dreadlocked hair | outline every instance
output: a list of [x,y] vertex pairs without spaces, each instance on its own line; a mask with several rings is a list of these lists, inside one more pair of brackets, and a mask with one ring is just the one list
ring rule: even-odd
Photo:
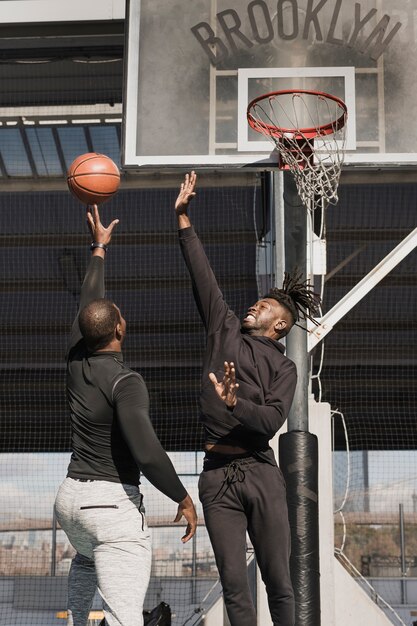
[[319,313],[319,309],[321,302],[319,294],[315,293],[309,280],[302,280],[302,272],[297,268],[291,273],[285,272],[282,288],[271,288],[269,292],[265,297],[274,299],[289,310],[293,318],[294,324],[300,319],[309,319],[317,326],[317,322],[313,316]]

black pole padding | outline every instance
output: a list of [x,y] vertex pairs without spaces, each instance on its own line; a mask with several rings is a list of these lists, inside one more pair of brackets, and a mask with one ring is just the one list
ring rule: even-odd
[[287,498],[289,519],[291,530],[291,551],[290,566],[295,598],[296,626],[320,626],[320,583],[319,560],[319,522],[318,499],[318,441],[316,436],[308,432],[300,431],[291,431],[280,436],[279,443],[279,451],[280,465],[287,487]]

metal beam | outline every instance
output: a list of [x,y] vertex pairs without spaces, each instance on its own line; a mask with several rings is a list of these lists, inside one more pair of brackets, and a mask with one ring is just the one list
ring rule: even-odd
[[404,259],[412,252],[417,245],[417,228],[416,228],[404,239],[372,270],[354,287],[329,311],[321,318],[318,326],[309,325],[308,350],[311,351],[353,307],[365,296],[386,276]]
[[[291,172],[285,171],[283,176],[284,184],[285,230],[285,259],[286,271],[291,272],[297,267],[302,273],[304,279],[307,273],[307,210],[300,198],[296,187],[294,178]],[[308,406],[310,371],[310,364],[308,354],[307,334],[305,328],[305,320],[300,320],[297,325],[293,326],[290,333],[286,337],[286,354],[295,364],[297,368],[298,379],[293,401],[288,417],[288,431],[308,431]]]

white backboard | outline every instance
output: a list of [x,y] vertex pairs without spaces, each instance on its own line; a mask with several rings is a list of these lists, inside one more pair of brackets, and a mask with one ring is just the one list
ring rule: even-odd
[[119,0],[66,0],[0,0],[0,24],[19,24],[65,22],[78,22],[112,20],[120,20],[124,18],[125,12],[125,0]]
[[123,136],[123,160],[126,167],[158,168],[195,167],[219,168],[276,166],[276,157],[269,142],[249,129],[246,119],[246,109],[250,100],[264,93],[284,89],[310,89],[327,92],[344,100],[348,107],[347,148],[345,163],[369,167],[417,165],[415,113],[417,109],[416,53],[417,27],[417,0],[375,0],[173,0],[130,0],[127,5],[126,19],[127,33]]

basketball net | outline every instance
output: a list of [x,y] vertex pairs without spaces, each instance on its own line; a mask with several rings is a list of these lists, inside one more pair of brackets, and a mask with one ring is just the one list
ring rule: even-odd
[[338,200],[337,193],[345,149],[347,107],[340,99],[325,93],[301,90],[290,90],[270,93],[255,99],[248,105],[247,116],[249,125],[256,131],[266,136],[274,144],[279,156],[278,165],[281,170],[290,170],[294,177],[298,193],[304,205],[309,209],[313,210],[319,207],[325,208],[329,204],[336,204]]

